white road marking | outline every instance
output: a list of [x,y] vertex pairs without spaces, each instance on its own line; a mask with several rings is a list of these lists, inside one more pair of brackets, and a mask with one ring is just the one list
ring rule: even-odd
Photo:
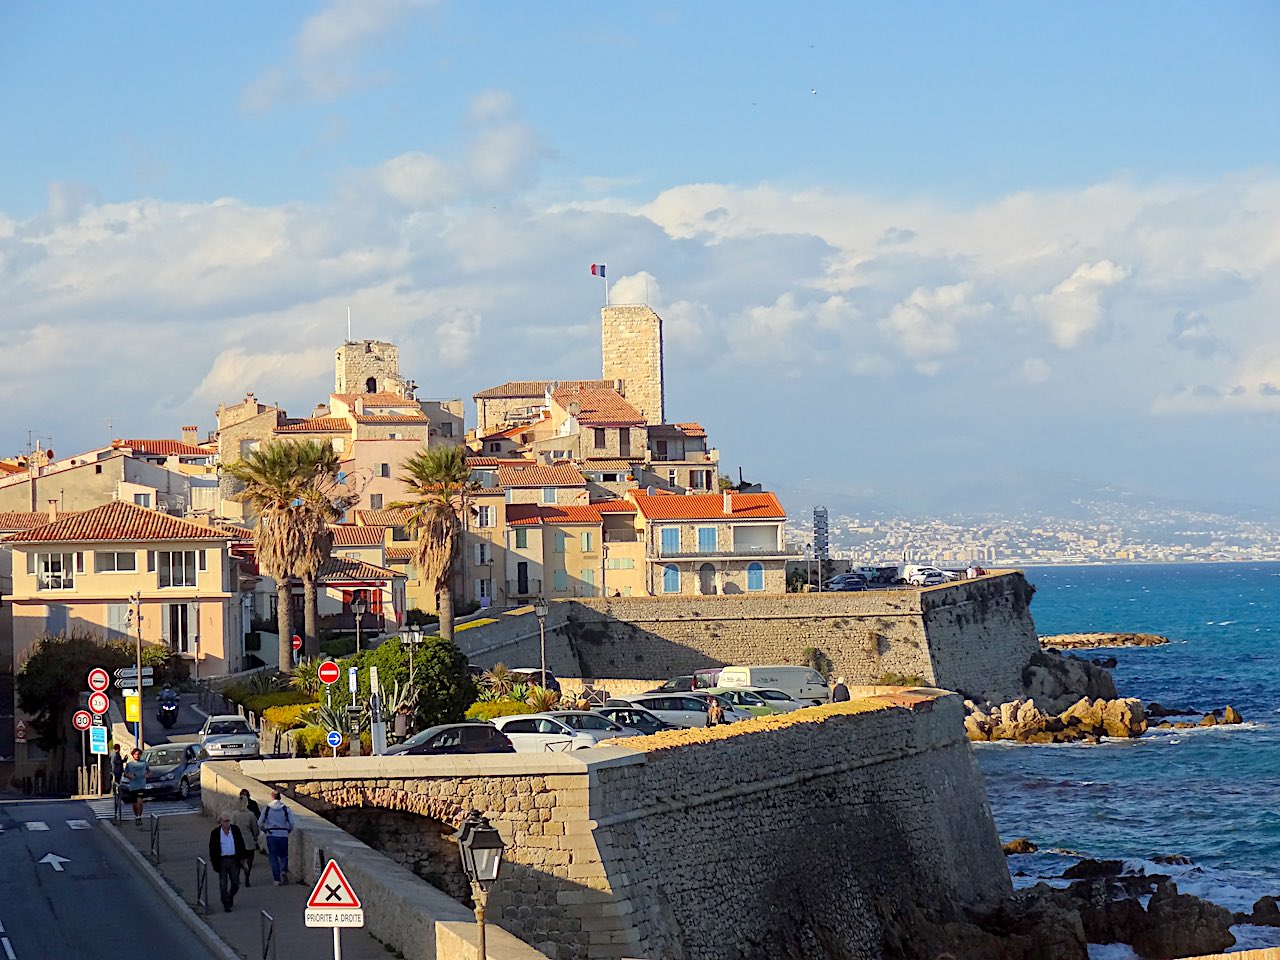
[[71,861],[67,858],[62,857],[54,853],[50,852],[38,862],[42,864],[46,863],[50,864],[55,872],[63,872],[63,864]]
[[8,937],[0,938],[0,944],[2,944],[8,960],[16,960],[16,955]]
[[[198,801],[168,800],[147,801],[144,806],[144,817],[153,814],[164,816],[186,814],[197,814],[201,812]],[[114,815],[114,803],[111,798],[86,801],[97,820],[111,819]],[[132,806],[125,805],[122,812],[125,820],[133,820]]]
[[65,822],[73,830],[87,830],[92,829],[92,825],[87,820],[81,819],[70,819]]
[[4,934],[5,933],[5,929],[2,921],[0,921],[0,935]]
[[48,831],[49,829],[48,824],[43,821],[29,821],[24,823],[25,827],[28,831]]

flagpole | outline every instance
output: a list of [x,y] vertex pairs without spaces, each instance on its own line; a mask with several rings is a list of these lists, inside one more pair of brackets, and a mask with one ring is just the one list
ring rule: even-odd
[[607,276],[602,276],[604,287],[604,305],[606,308],[609,304],[608,285]]

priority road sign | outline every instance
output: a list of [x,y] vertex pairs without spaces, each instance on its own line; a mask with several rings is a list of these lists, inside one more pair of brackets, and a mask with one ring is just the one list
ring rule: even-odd
[[329,746],[335,748],[341,745],[342,741],[342,734],[338,731],[332,730],[327,733],[326,741]]
[[337,663],[331,660],[327,660],[320,664],[317,671],[318,677],[325,685],[330,685],[336,682],[341,676],[341,671]]
[[105,669],[99,667],[95,667],[88,673],[88,685],[90,690],[94,692],[101,692],[106,690],[110,684],[110,676]]
[[101,726],[95,726],[90,728],[89,732],[90,736],[90,748],[91,754],[98,755],[103,755],[107,754],[107,732],[105,727]]
[[92,724],[92,716],[88,711],[82,710],[77,710],[73,716],[73,725],[76,730],[83,731],[88,730]]
[[106,694],[100,691],[95,691],[88,697],[88,706],[90,711],[95,714],[105,714],[109,708],[109,699]]
[[[114,669],[114,676],[118,679],[131,678],[135,678],[140,675],[137,667],[123,667]],[[144,666],[141,670],[141,677],[152,677],[154,673],[154,668],[150,666]]]
[[337,863],[331,859],[327,863],[308,900],[305,915],[305,922],[307,927],[362,927],[364,923],[364,913],[359,899]]

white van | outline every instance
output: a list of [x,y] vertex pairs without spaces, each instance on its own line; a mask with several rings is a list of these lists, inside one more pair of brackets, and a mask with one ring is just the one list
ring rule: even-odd
[[766,666],[727,666],[721,672],[717,683],[722,687],[763,687],[781,690],[798,700],[808,703],[824,703],[830,701],[830,689],[822,676],[810,667],[790,665],[770,665]]

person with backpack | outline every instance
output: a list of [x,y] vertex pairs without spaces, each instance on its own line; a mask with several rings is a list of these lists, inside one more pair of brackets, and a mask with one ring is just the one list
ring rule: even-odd
[[282,802],[280,790],[272,790],[272,800],[262,812],[259,822],[260,831],[265,836],[269,863],[273,877],[274,886],[282,886],[288,882],[289,853],[289,836],[294,826],[290,809]]

